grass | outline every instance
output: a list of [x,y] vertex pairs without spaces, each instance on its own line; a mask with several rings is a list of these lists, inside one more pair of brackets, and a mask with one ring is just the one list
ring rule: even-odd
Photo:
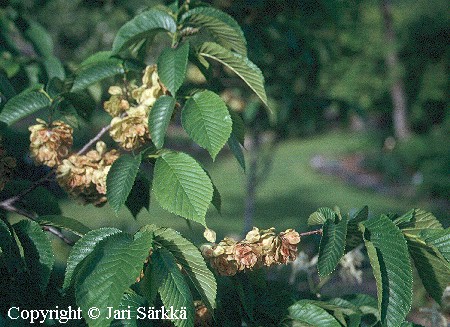
[[[353,187],[336,178],[316,173],[309,165],[310,159],[316,154],[323,154],[327,156],[335,156],[345,153],[366,149],[372,143],[369,136],[339,132],[306,139],[289,140],[282,143],[274,154],[273,168],[266,180],[258,190],[254,225],[263,228],[274,227],[278,230],[294,228],[301,232],[307,230],[306,221],[309,215],[320,207],[326,206],[330,207],[339,206],[344,213],[355,210],[365,205],[369,206],[371,214],[376,215],[383,213],[394,212],[402,213],[414,207],[430,208],[427,203],[415,203],[405,198],[395,198]],[[190,230],[185,220],[163,210],[154,199],[151,199],[150,211],[141,211],[136,220],[124,208],[117,217],[108,205],[100,209],[90,206],[79,206],[70,201],[61,202],[61,208],[64,215],[75,218],[92,228],[104,226],[114,226],[132,233],[145,224],[153,224],[174,228],[193,241],[203,242],[202,236],[203,228],[194,222]],[[216,231],[219,238],[232,234],[238,234],[243,230],[244,190],[245,174],[234,159],[225,152],[220,155],[214,164],[209,164],[212,178],[222,196],[222,212],[221,216],[211,205],[206,218],[208,226]]]

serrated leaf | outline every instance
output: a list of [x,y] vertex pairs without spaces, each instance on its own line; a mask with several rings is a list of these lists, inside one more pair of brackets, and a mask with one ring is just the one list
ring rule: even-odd
[[161,228],[155,229],[154,226],[148,226],[143,228],[148,228],[154,231],[155,240],[165,248],[170,251],[178,263],[182,266],[184,271],[198,292],[204,304],[212,311],[216,307],[217,285],[214,275],[207,267],[202,255],[196,246],[183,237],[175,230],[168,228]]
[[158,74],[161,81],[167,88],[174,97],[178,90],[183,83],[186,75],[189,51],[189,44],[190,43],[186,42],[177,48],[167,48],[163,51],[159,57],[157,65],[158,69]]
[[193,299],[189,287],[186,283],[180,270],[178,267],[174,257],[167,249],[161,248],[154,252],[152,256],[152,263],[155,267],[156,273],[165,277],[158,289],[162,301],[165,307],[168,308],[172,307],[176,309],[185,308],[186,314],[186,319],[173,320],[174,325],[178,327],[188,327],[193,326],[195,313],[194,314]]
[[150,199],[150,192],[152,181],[152,177],[148,178],[140,171],[137,176],[135,182],[129,195],[125,203],[126,207],[130,210],[131,214],[136,218],[142,208],[149,209]]
[[376,280],[379,304],[379,310],[382,323],[391,326],[399,326],[411,308],[412,298],[412,270],[406,241],[402,233],[394,223],[387,216],[380,216],[360,223],[360,227],[364,234],[364,240]]
[[83,66],[76,72],[74,81],[70,92],[77,92],[82,90],[95,83],[99,82],[105,78],[112,77],[119,74],[124,74],[125,70],[124,71],[123,63],[121,59],[114,58],[110,58],[103,61],[98,61],[93,63],[89,65]]
[[318,264],[317,264],[319,275],[322,277],[326,276],[333,272],[340,260],[344,254],[347,229],[347,219],[345,218],[337,223],[333,220],[327,219],[324,224],[319,250]]
[[139,314],[138,309],[139,308],[145,307],[146,302],[144,298],[129,288],[124,294],[119,305],[118,310],[125,310],[127,311],[122,311],[127,313],[126,319],[116,320],[112,321],[111,327],[123,326],[134,327],[138,327],[137,318]]
[[53,55],[48,57],[47,57],[43,60],[43,64],[49,80],[55,77],[61,79],[59,80],[64,80],[66,76],[65,75],[65,71],[63,66],[60,60],[54,56]]
[[182,23],[187,26],[198,27],[201,29],[205,29],[213,36],[214,40],[225,48],[236,52],[243,56],[247,56],[246,39],[238,23],[229,15],[217,9],[209,7],[200,7],[187,11],[182,17]]
[[108,173],[106,183],[106,193],[108,201],[113,210],[117,213],[125,203],[130,193],[136,178],[142,159],[141,155],[133,156],[128,154],[124,154],[114,161]]
[[341,298],[336,298],[326,301],[308,300],[308,303],[313,304],[329,312],[331,311],[336,320],[338,320],[341,324],[345,326],[347,325],[345,317],[356,316],[361,316],[362,313],[360,311],[356,306],[349,302]]
[[450,261],[450,228],[440,230],[424,230],[421,234],[420,232],[420,237],[425,240],[426,243],[435,247],[449,263]]
[[116,54],[128,46],[146,37],[153,32],[161,31],[165,30],[174,33],[177,27],[176,23],[172,17],[164,11],[152,9],[141,13],[125,24],[120,28],[114,40],[111,53]]
[[238,113],[233,110],[230,109],[229,111],[231,119],[232,119],[232,132],[241,145],[244,145],[245,137],[245,124],[242,118]]
[[206,149],[214,160],[216,156],[225,144],[230,136],[232,129],[232,121],[226,105],[218,95],[211,91],[203,91],[195,94],[187,101],[182,111],[182,125],[188,134],[197,144]]
[[403,233],[411,235],[417,235],[423,230],[427,229],[428,230],[435,229],[442,230],[443,228],[439,221],[430,213],[420,209],[413,209],[400,217],[394,220],[394,223],[401,229]]
[[415,238],[407,237],[407,242],[409,251],[416,267],[419,275],[425,288],[430,295],[437,303],[441,303],[443,293],[445,289],[450,283],[450,263],[445,260],[437,251],[437,249],[430,245],[425,244],[422,240]]
[[213,188],[210,179],[198,163],[191,157],[185,153],[177,152],[169,152],[162,155],[156,161],[154,172],[153,189],[156,198],[162,207],[170,212],[174,213],[183,217],[200,223],[206,227],[205,220],[206,212],[213,195]]
[[289,317],[295,321],[296,321],[308,324],[312,326],[329,327],[341,327],[338,321],[330,314],[325,310],[313,304],[308,302],[308,300],[302,300],[292,305],[288,309]]
[[153,144],[155,145],[157,149],[163,148],[165,135],[172,116],[176,101],[175,97],[167,96],[163,95],[157,99],[150,111],[148,125]]
[[266,107],[270,109],[267,100],[267,96],[264,87],[264,78],[259,68],[247,58],[232,52],[223,47],[218,44],[211,42],[205,42],[198,51],[198,55],[215,60],[226,66],[239,76],[255,93],[259,97]]
[[68,217],[57,215],[47,215],[43,216],[39,216],[36,220],[40,225],[52,226],[63,229],[68,230],[77,235],[82,236],[90,231],[90,228],[89,228],[80,222],[74,219]]
[[35,91],[25,91],[8,100],[5,105],[3,109],[0,114],[0,121],[2,121],[9,125],[10,125],[50,105],[52,101],[44,93]]
[[348,222],[347,227],[346,246],[345,251],[348,252],[356,248],[359,244],[363,243],[363,239],[361,231],[359,229],[358,224],[368,218],[368,208],[369,207],[365,206],[357,212]]
[[[123,233],[119,233],[114,235],[109,236],[95,247],[93,251],[82,261],[82,267],[76,276],[75,293],[77,305],[82,309],[82,314],[89,326],[108,326],[114,317],[107,318],[107,307],[118,308],[124,293],[136,280],[139,275],[143,265],[144,260],[147,258],[149,250],[152,246],[152,233],[141,233],[139,238],[134,238],[130,235]],[[87,314],[89,309],[95,306],[100,309],[101,319],[93,319]]]
[[245,172],[246,168],[245,159],[241,144],[239,142],[235,135],[232,133],[229,138],[227,143],[231,151],[241,167]]
[[90,254],[98,243],[110,236],[116,234],[121,233],[120,229],[114,228],[100,228],[89,232],[76,242],[72,248],[68,258],[67,263],[63,288],[69,287],[72,283],[72,278],[76,268],[80,262]]
[[42,292],[44,295],[48,284],[55,260],[51,243],[46,234],[36,222],[28,220],[23,220],[13,225],[13,226],[24,252],[24,257],[30,276],[36,280]]
[[344,295],[342,298],[350,303],[354,305],[365,315],[374,315],[378,320],[379,318],[378,305],[378,300],[369,295],[365,294],[350,294],[348,295]]
[[308,221],[308,225],[320,225],[324,224],[327,220],[331,220],[334,222],[336,215],[334,211],[331,208],[323,207],[321,208],[320,208],[309,216]]

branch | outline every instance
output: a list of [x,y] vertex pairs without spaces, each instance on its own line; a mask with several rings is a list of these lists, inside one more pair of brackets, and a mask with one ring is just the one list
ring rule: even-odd
[[319,230],[308,231],[310,232],[299,233],[300,236],[306,236],[318,234],[322,235],[323,231],[322,229],[317,229]]
[[45,176],[34,182],[29,187],[18,194],[9,198],[6,199],[0,202],[0,207],[4,209],[10,211],[6,208],[14,207],[12,205],[16,202],[20,200],[28,194],[30,193],[42,184],[47,181],[50,181],[50,177],[52,176],[54,172],[50,170],[50,172],[45,175]]
[[[14,206],[11,201],[2,201],[0,204],[0,208],[1,208],[9,212],[13,212],[28,218],[34,221],[36,221],[37,217],[35,213],[29,212],[28,210]],[[66,237],[59,229],[52,226],[45,225],[41,227],[45,231],[47,231],[61,239],[64,242],[68,245],[72,246],[75,242],[72,240]],[[6,199],[8,200],[12,199],[11,197],[10,199]]]
[[95,143],[111,128],[111,125],[107,125],[100,130],[98,134],[82,147],[77,153],[77,155],[81,155],[83,154]]

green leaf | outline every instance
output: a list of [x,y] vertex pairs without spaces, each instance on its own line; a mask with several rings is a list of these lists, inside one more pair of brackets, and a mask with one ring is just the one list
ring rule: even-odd
[[288,308],[289,317],[295,321],[305,323],[312,326],[329,327],[341,327],[338,321],[330,314],[325,310],[313,304],[308,302],[308,300],[301,300],[294,304]]
[[237,74],[255,93],[259,97],[266,107],[270,109],[268,105],[266,93],[264,87],[264,78],[259,68],[247,58],[232,52],[213,42],[205,42],[198,51],[199,55],[219,62],[227,67]]
[[[158,229],[153,229],[155,240],[165,248],[170,251],[175,258],[178,264],[180,264],[190,280],[198,292],[204,304],[212,311],[216,307],[215,302],[217,294],[217,284],[214,275],[207,267],[202,255],[196,246],[183,237],[175,230],[168,228],[160,228]],[[155,227],[149,226],[143,228],[153,228]]]
[[214,160],[218,153],[226,143],[232,131],[232,121],[226,105],[218,95],[211,91],[204,91],[194,94],[186,103],[182,112],[182,123],[183,127],[189,135],[197,144],[206,149]]
[[440,230],[424,230],[420,235],[421,238],[424,239],[427,244],[435,247],[449,263],[450,261],[450,228]]
[[55,260],[51,243],[46,234],[36,222],[28,220],[23,220],[13,225],[13,226],[24,252],[24,257],[31,277],[37,280],[39,286],[43,294],[44,294],[48,284]]
[[344,254],[347,229],[347,219],[344,218],[336,224],[333,220],[328,219],[324,222],[322,237],[320,242],[318,262],[317,266],[319,274],[322,278],[333,272],[340,260]]
[[403,233],[410,235],[418,235],[421,231],[426,229],[429,230],[433,229],[442,230],[443,228],[439,221],[435,218],[432,214],[420,209],[412,209],[412,210],[403,215],[395,220],[394,219],[394,223],[401,229]]
[[206,212],[213,195],[213,188],[210,179],[198,163],[191,157],[185,153],[177,152],[168,152],[161,155],[156,161],[154,172],[153,189],[156,198],[162,207],[170,212],[174,213],[183,217],[200,223],[206,227],[205,220]]
[[240,144],[244,145],[245,139],[245,124],[240,114],[233,110],[229,109],[230,116],[232,120],[232,134],[234,134],[236,138],[239,142]]
[[76,72],[71,92],[77,92],[82,90],[95,83],[99,82],[104,79],[110,77],[120,74],[124,74],[125,70],[124,69],[122,60],[115,58],[110,58],[110,59],[95,62],[89,65],[83,66]]
[[78,115],[84,119],[88,119],[96,108],[96,103],[92,96],[87,92],[81,92],[75,93],[69,92],[71,93],[65,93],[64,96],[65,100],[71,104],[75,109]]
[[136,218],[140,211],[144,208],[149,209],[150,199],[150,192],[152,181],[152,177],[148,178],[141,171],[146,169],[144,162],[144,167],[138,174],[136,178],[135,182],[129,195],[125,203],[126,207],[130,210],[131,214]]
[[53,42],[51,37],[43,26],[36,22],[31,20],[26,20],[29,25],[24,34],[27,39],[32,43],[36,51],[40,56],[45,57],[49,57],[53,55]]
[[25,91],[8,100],[5,105],[3,109],[0,114],[0,121],[2,121],[9,125],[10,125],[46,107],[50,106],[51,100],[44,93],[35,91]]
[[321,207],[323,208],[320,208],[309,216],[308,221],[308,225],[320,225],[325,224],[326,220],[330,220],[334,221],[336,216],[335,212],[330,208],[325,207]]
[[112,228],[100,228],[89,232],[76,242],[72,248],[68,258],[67,263],[63,288],[69,287],[72,283],[72,278],[75,272],[76,267],[80,264],[80,262],[90,254],[94,249],[97,244],[108,237],[115,234],[121,233],[120,229]]
[[39,216],[36,220],[40,225],[52,226],[63,229],[68,230],[77,235],[82,236],[90,231],[90,228],[89,228],[80,222],[76,220],[71,218],[58,215],[47,215],[43,216]]
[[89,66],[96,63],[106,61],[112,56],[112,52],[110,51],[100,51],[91,55],[87,58],[81,62],[80,67],[84,67]]
[[326,301],[308,300],[307,302],[328,311],[332,311],[332,314],[341,324],[346,325],[346,321],[345,316],[349,317],[352,316],[361,316],[362,313],[360,311],[356,306],[349,302],[341,298],[335,298],[324,302]]
[[4,262],[7,269],[8,273],[15,273],[15,268],[19,260],[21,261],[20,256],[14,255],[14,252],[19,252],[13,250],[18,250],[13,236],[8,226],[4,221],[0,219],[0,267]]
[[176,48],[167,48],[163,51],[159,57],[157,65],[158,69],[158,74],[161,81],[167,88],[174,97],[180,87],[183,83],[186,75],[189,51],[189,43],[187,42]]
[[153,32],[157,32],[165,30],[174,33],[177,27],[173,18],[166,12],[158,10],[148,10],[136,16],[121,27],[118,32],[114,40],[111,53],[116,54],[128,46],[146,37]]
[[437,303],[441,303],[442,295],[445,289],[450,283],[450,263],[443,258],[434,246],[425,244],[425,241],[415,238],[407,237],[407,242],[409,251],[416,267],[419,275],[425,288],[430,295]]
[[348,252],[356,248],[359,244],[363,243],[363,239],[361,231],[359,229],[358,224],[363,221],[367,220],[368,216],[368,208],[369,207],[365,206],[357,212],[348,222],[347,227],[346,246],[345,251]]
[[231,151],[242,168],[245,171],[246,168],[245,159],[241,144],[239,142],[234,133],[231,133],[231,134],[228,140],[228,145]]
[[[10,82],[5,74],[0,70],[0,94],[4,96],[6,100],[7,101],[12,98],[16,95],[14,88]],[[3,103],[1,103],[2,100],[0,99],[0,109],[3,105]]]
[[171,120],[176,101],[176,99],[170,96],[163,95],[157,99],[150,111],[148,124],[151,137],[153,142],[157,149],[161,149],[164,144],[164,140],[167,128]]
[[113,210],[117,213],[125,203],[130,193],[136,178],[141,162],[141,155],[133,156],[128,154],[124,154],[114,161],[108,173],[106,183],[106,193],[108,201]]
[[188,286],[179,268],[178,267],[174,257],[167,249],[161,248],[154,252],[151,258],[152,259],[152,263],[155,267],[156,273],[165,277],[158,289],[163,303],[166,308],[172,307],[176,309],[185,308],[186,314],[186,319],[173,320],[174,325],[178,327],[193,327],[195,314],[194,311],[192,295]]
[[111,327],[121,326],[138,327],[137,318],[139,314],[138,309],[139,308],[145,307],[146,302],[144,298],[129,288],[124,294],[119,305],[118,310],[126,310],[127,314],[129,313],[129,319],[127,315],[125,319],[112,321]]
[[365,294],[350,294],[348,295],[344,295],[342,298],[350,303],[354,305],[365,315],[372,315],[379,319],[378,304],[378,300],[369,295]]
[[[120,233],[109,236],[103,241],[95,246],[94,250],[82,261],[82,267],[77,275],[75,287],[75,293],[77,304],[82,310],[82,314],[89,326],[108,326],[114,317],[107,318],[107,307],[118,308],[124,293],[136,280],[143,266],[143,262],[147,258],[149,250],[152,246],[152,233],[141,233],[140,237],[133,239],[131,236],[124,233]],[[89,309],[95,306],[100,309],[101,319],[93,319],[87,314]]]
[[376,279],[379,304],[379,310],[382,323],[391,326],[399,326],[411,308],[412,298],[412,270],[406,241],[398,227],[386,216],[380,216],[380,218],[372,219],[360,223],[360,227],[364,234],[364,240]]
[[55,77],[59,78],[60,80],[64,80],[66,76],[65,75],[65,71],[63,66],[60,60],[54,56],[52,55],[53,56],[46,57],[43,62],[43,64],[49,80]]
[[182,17],[182,23],[187,26],[198,27],[201,29],[206,29],[213,37],[216,43],[220,44],[225,48],[236,52],[245,57],[247,56],[247,43],[244,35],[238,23],[229,15],[217,9],[209,7],[200,7],[187,11]]

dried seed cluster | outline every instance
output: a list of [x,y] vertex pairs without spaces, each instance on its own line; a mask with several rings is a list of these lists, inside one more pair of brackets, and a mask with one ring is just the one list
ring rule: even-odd
[[284,264],[294,261],[297,255],[297,246],[300,241],[300,236],[295,230],[289,229],[276,235],[274,227],[263,231],[255,227],[252,231],[248,232],[245,239],[239,242],[229,238],[225,238],[217,244],[213,244],[203,245],[201,249],[203,256],[208,259],[212,267],[221,275],[231,276],[236,274],[239,271],[265,266],[271,266],[275,264]]
[[[96,149],[83,154],[70,153],[73,142],[73,128],[61,121],[55,121],[48,123],[41,119],[37,119],[37,124],[29,127],[30,133],[30,154],[36,164],[43,164],[56,169],[58,183],[71,195],[79,199],[85,204],[92,203],[98,206],[106,203],[106,178],[112,164],[120,155],[115,149],[107,152],[105,143],[100,141],[96,145]],[[110,135],[124,150],[134,150],[150,139],[148,128],[148,116],[151,108],[159,97],[168,92],[160,81],[157,73],[156,66],[147,66],[143,74],[141,86],[129,85],[125,88],[117,86],[111,86],[108,91],[111,96],[109,100],[104,102],[104,109],[113,117],[110,123]],[[12,167],[12,161],[6,159],[0,163],[1,176],[8,176],[8,169]],[[3,177],[0,181],[0,186],[4,185]]]
[[[150,134],[148,128],[148,116],[151,108],[157,99],[166,93],[166,88],[161,84],[157,73],[156,66],[147,66],[144,73],[141,86],[130,85],[129,90],[125,90],[117,86],[110,87],[108,91],[111,95],[110,99],[104,103],[104,108],[110,115],[114,117],[111,122],[110,136],[123,148],[129,151],[137,148],[150,139]],[[136,103],[130,105],[130,100]]]
[[88,152],[84,155],[80,155],[74,154],[63,160],[62,164],[57,167],[57,181],[69,194],[81,200],[84,204],[91,203],[98,206],[103,205],[106,201],[106,178],[109,170],[112,164],[119,156],[118,152],[114,149],[106,153],[106,146],[104,142],[100,141],[96,143],[96,149]]
[[71,147],[73,143],[73,129],[65,123],[61,121],[55,121],[49,124],[47,124],[43,119],[37,119],[38,124],[29,127],[30,135],[30,154],[36,163],[46,165],[50,167],[54,167],[61,164],[62,160],[68,156]]

